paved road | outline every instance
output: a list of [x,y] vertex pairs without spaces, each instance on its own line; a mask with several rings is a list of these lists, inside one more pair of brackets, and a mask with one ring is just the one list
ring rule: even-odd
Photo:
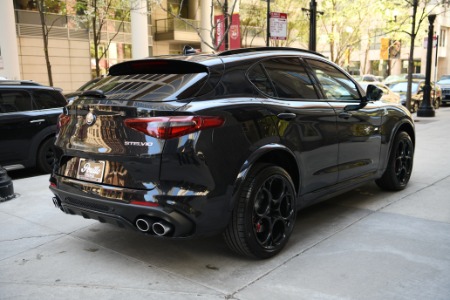
[[234,255],[229,251],[220,237],[189,241],[163,241],[94,221],[64,214],[53,207],[47,181],[48,175],[14,179],[14,187],[19,196],[15,199],[0,204],[0,299],[239,299],[243,300],[264,299],[450,299],[450,107],[438,109],[434,118],[416,118],[417,140],[414,171],[409,187],[402,192],[390,193],[381,191],[372,183],[299,213],[294,233],[286,249],[275,258],[263,261],[248,260]]

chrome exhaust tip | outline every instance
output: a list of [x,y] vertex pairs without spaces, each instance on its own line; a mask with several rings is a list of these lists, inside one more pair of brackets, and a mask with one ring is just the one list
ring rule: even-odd
[[135,224],[139,231],[144,232],[149,232],[152,227],[153,222],[147,219],[141,218],[140,218],[136,220]]
[[172,225],[166,222],[161,221],[159,222],[155,222],[152,226],[152,228],[155,234],[159,236],[164,236],[171,232],[173,228]]
[[61,205],[57,197],[53,197],[52,199],[53,203],[56,208],[61,208]]

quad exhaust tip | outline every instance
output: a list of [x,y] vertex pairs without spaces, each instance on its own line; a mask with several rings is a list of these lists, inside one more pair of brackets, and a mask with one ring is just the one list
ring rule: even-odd
[[152,226],[152,228],[155,234],[159,236],[164,236],[171,232],[172,230],[172,225],[166,222],[160,221],[162,222],[155,222]]
[[165,221],[161,220],[156,221],[150,218],[146,217],[141,217],[136,220],[135,224],[138,230],[145,233],[150,233],[154,234],[158,236],[164,236],[170,233],[173,229],[173,225]]
[[61,211],[65,212],[64,208],[62,206],[61,201],[57,198],[59,197],[53,197],[52,200],[55,207],[60,209]]
[[147,232],[151,230],[153,223],[151,220],[145,218],[138,218],[135,223],[137,228],[142,232]]

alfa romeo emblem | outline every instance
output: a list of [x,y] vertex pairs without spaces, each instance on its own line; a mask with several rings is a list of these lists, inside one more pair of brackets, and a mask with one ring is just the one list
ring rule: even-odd
[[95,115],[91,112],[89,112],[86,116],[86,124],[90,126],[94,124],[96,120],[96,115]]

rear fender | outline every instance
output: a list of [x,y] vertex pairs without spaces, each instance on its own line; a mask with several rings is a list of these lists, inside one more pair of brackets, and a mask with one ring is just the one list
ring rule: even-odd
[[[283,167],[290,175],[296,189],[296,194],[299,195],[300,184],[301,184],[298,164],[292,151],[283,145],[277,144],[268,144],[259,148],[251,154],[241,167],[239,172],[235,180],[232,195],[232,201],[230,201],[230,210],[234,209],[234,203],[243,183],[248,176],[249,172],[254,165],[261,162],[270,163]],[[281,153],[285,161],[290,161],[289,165],[281,163],[275,158],[280,156]]]
[[395,136],[401,131],[407,132],[410,136],[414,146],[415,146],[416,142],[415,137],[414,125],[409,119],[405,119],[400,122],[398,122],[391,132],[389,136],[386,137],[386,142],[389,145],[384,150],[388,152],[382,152],[380,155],[380,160],[379,177],[383,174],[387,167],[389,161],[389,157],[393,147],[393,141],[395,140]]

